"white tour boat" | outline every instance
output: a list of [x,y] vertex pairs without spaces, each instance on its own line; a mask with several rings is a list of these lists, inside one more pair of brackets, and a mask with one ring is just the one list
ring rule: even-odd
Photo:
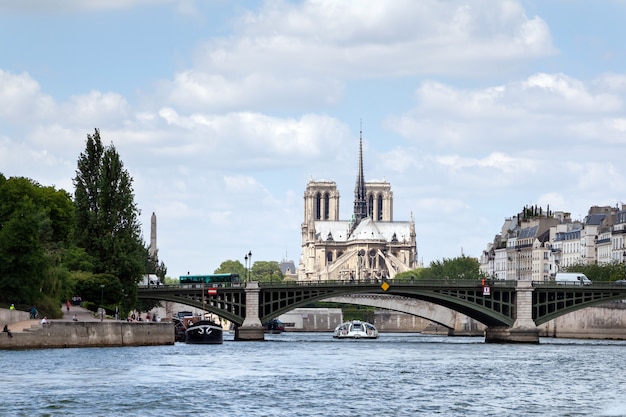
[[342,339],[374,339],[378,338],[378,332],[375,326],[369,323],[358,320],[353,320],[344,323],[334,329],[333,338]]

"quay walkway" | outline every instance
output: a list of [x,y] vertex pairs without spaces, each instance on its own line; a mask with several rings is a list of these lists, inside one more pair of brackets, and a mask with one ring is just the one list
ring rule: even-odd
[[[67,313],[66,307],[62,306],[63,315],[62,318],[56,319],[48,319],[48,321],[52,323],[57,322],[69,322],[73,321],[73,316],[75,313],[79,322],[100,322],[100,317],[95,317],[91,311],[79,306],[71,306],[70,311]],[[12,333],[22,333],[30,329],[36,328],[36,326],[41,326],[41,321],[42,317],[35,319],[31,319],[9,324],[8,326]],[[113,320],[105,318],[104,321],[111,321]]]
[[[49,319],[49,324],[41,325],[41,318],[24,320],[11,323],[7,323],[13,337],[8,337],[7,333],[0,333],[0,350],[60,348],[107,347],[171,345],[175,343],[173,323],[165,322],[130,322],[108,318],[101,319],[90,311],[77,306],[71,306],[69,313],[63,305],[63,316],[58,319]],[[28,317],[28,313],[20,312],[23,317]],[[78,321],[72,321],[75,313]]]

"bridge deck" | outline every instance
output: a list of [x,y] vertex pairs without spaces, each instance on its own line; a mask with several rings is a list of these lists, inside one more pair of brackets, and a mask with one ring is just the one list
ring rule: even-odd
[[[517,295],[518,281],[488,281],[489,292],[485,292],[480,280],[421,280],[397,282],[386,281],[389,287],[385,289],[382,282],[334,281],[299,282],[258,282],[258,318],[263,322],[298,307],[336,296],[374,294],[381,295],[385,294],[402,296],[434,303],[462,313],[488,326],[511,326],[518,317]],[[586,287],[561,285],[550,283],[532,283],[532,321],[538,325],[572,311],[611,300],[626,299],[626,286],[613,286],[608,283],[595,283]],[[240,326],[243,322],[246,314],[246,289],[245,285],[233,286],[218,286],[215,295],[208,295],[207,287],[172,285],[153,288],[143,287],[138,288],[138,298],[143,298],[176,302],[207,310]]]

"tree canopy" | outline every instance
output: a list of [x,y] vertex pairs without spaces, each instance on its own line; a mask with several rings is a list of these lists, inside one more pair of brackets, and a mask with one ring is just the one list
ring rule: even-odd
[[0,301],[18,304],[39,305],[52,305],[68,294],[68,273],[63,265],[64,253],[71,244],[70,236],[73,225],[74,207],[69,194],[63,190],[58,190],[53,187],[44,187],[32,180],[21,177],[13,177],[7,178],[0,174]]
[[74,201],[68,192],[44,186],[24,177],[7,178],[0,172],[0,302],[31,305],[36,305],[52,318],[59,311],[60,302],[75,295],[92,298],[91,302],[98,305],[103,301],[110,305],[119,303],[122,298],[129,309],[137,305],[136,286],[146,272],[155,273],[164,281],[167,268],[156,256],[150,257],[141,237],[141,226],[138,220],[140,212],[134,200],[133,181],[114,146],[104,146],[97,128],[93,135],[87,135],[85,151],[79,155],[74,183]]
[[[253,281],[282,281],[284,277],[280,269],[278,261],[255,261],[249,271],[249,279]],[[242,281],[246,281],[248,278],[248,272],[242,263],[237,260],[226,260],[220,264],[220,267],[215,270],[214,273],[238,273]]]
[[442,261],[432,261],[428,267],[405,272],[396,275],[396,279],[400,280],[413,279],[427,280],[448,279],[479,279],[482,277],[479,266],[479,261],[475,258],[462,255],[463,256],[451,259],[444,258]]
[[596,263],[588,264],[577,264],[564,268],[562,272],[577,272],[585,274],[591,281],[614,281],[620,279],[626,279],[626,264],[618,262],[609,263],[600,265]]
[[120,157],[113,145],[103,147],[98,128],[93,135],[87,135],[86,148],[78,159],[76,175],[74,179],[76,214],[76,241],[94,261],[94,274],[110,274],[118,278],[125,292],[134,303],[136,296],[136,285],[141,279],[146,270],[147,250],[142,241],[139,220],[139,210],[135,203],[131,177],[124,167]]
[[246,270],[244,266],[240,261],[236,260],[227,260],[222,262],[218,268],[214,270],[214,274],[229,273],[236,273],[240,276],[243,281],[246,277]]

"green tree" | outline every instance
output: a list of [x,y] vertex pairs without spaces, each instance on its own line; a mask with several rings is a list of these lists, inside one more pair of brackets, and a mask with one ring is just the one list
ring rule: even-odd
[[227,260],[222,262],[218,268],[214,270],[214,274],[229,273],[234,273],[239,274],[242,281],[245,281],[247,273],[245,266],[241,262],[237,260]]
[[[157,276],[162,283],[164,284],[167,272],[167,268],[162,260],[159,263],[158,255],[155,254],[154,256],[148,254],[146,272],[148,274],[153,274]],[[148,249],[145,250],[148,251]]]
[[68,193],[63,190],[57,190],[53,187],[44,187],[29,179],[21,177],[6,178],[0,174],[0,299],[8,299],[12,302],[53,306],[51,311],[46,311],[50,317],[57,314],[55,307],[67,293],[69,284],[67,270],[62,264],[63,255],[69,243],[69,237],[73,222],[73,203]]
[[282,281],[284,277],[277,261],[255,261],[251,269],[251,281]]
[[77,245],[83,248],[94,260],[94,272],[98,274],[110,274],[118,278],[131,304],[136,303],[136,285],[141,279],[146,269],[145,259],[149,256],[141,239],[140,226],[138,221],[139,211],[135,203],[131,177],[124,167],[120,157],[113,145],[106,147],[102,145],[99,129],[92,135],[87,135],[86,150],[80,155],[74,180],[75,190]]
[[39,301],[40,293],[46,271],[49,266],[49,261],[46,257],[40,238],[42,234],[42,220],[44,213],[35,207],[34,203],[25,197],[9,217],[2,221],[2,227],[0,231],[0,295],[2,301],[18,303],[35,304]]
[[432,261],[428,267],[405,272],[396,275],[395,280],[401,280],[417,279],[424,280],[451,279],[480,279],[482,276],[480,272],[479,263],[476,258],[463,256],[452,259],[445,258],[441,261]]
[[83,248],[73,246],[64,251],[64,254],[62,262],[70,271],[78,271],[93,272],[94,268],[94,261],[93,257],[86,252]]
[[605,264],[599,264],[595,263],[587,264],[578,264],[563,268],[563,272],[579,272],[583,274],[593,281],[612,281],[620,279],[626,279],[626,264],[619,262],[612,262]]
[[102,274],[82,273],[77,275],[76,290],[86,302],[86,306],[95,311],[100,305],[110,311],[114,310],[114,306],[118,305],[123,296],[123,289],[120,281],[116,276],[109,274]]

